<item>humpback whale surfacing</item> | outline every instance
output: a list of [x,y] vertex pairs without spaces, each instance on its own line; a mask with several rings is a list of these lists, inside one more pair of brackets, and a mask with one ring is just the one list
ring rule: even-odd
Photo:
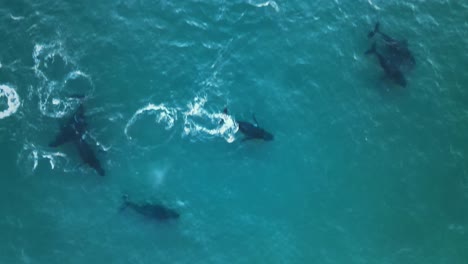
[[[255,115],[253,115],[253,121],[256,123],[254,124],[247,121],[236,121],[239,127],[239,131],[244,135],[243,141],[255,139],[261,139],[267,141],[272,141],[274,138],[273,134],[258,126],[258,123],[255,117]],[[228,115],[228,109],[224,108],[223,112]]]

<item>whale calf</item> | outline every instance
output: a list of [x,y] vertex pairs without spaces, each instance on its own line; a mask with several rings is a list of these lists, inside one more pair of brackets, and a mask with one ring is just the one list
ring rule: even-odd
[[123,203],[120,209],[121,212],[127,208],[131,209],[135,212],[149,219],[153,219],[159,221],[166,221],[174,219],[178,219],[180,216],[178,212],[163,205],[159,204],[151,204],[147,203],[143,204],[138,204],[134,202],[130,201],[128,195],[123,195]]

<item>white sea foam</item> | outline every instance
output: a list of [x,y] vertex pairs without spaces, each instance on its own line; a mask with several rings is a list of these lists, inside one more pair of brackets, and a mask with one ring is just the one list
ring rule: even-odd
[[[223,138],[230,143],[236,140],[234,136],[238,129],[238,126],[232,117],[227,114],[220,112],[211,112],[205,109],[204,107],[208,100],[204,97],[197,96],[192,101],[187,104],[186,108],[179,109],[183,116],[184,127],[182,135],[194,137],[201,140],[212,137],[219,137]],[[169,107],[162,103],[158,105],[152,104],[151,103],[146,106],[137,110],[127,123],[125,127],[124,132],[128,139],[133,139],[129,134],[129,129],[143,114],[147,113],[156,114],[156,123],[161,123],[165,124],[165,129],[168,130],[172,128],[177,120],[178,109]]]
[[21,104],[20,99],[15,89],[7,85],[0,85],[0,98],[5,97],[7,98],[7,108],[5,109],[0,109],[0,119],[2,119],[12,115],[17,112],[17,111]]
[[42,114],[49,117],[58,118],[63,117],[75,108],[80,100],[76,98],[70,98],[68,93],[85,93],[82,91],[66,91],[71,89],[67,85],[73,80],[80,78],[84,78],[89,84],[90,89],[95,88],[90,76],[77,69],[77,65],[73,61],[66,53],[60,42],[55,42],[48,44],[35,44],[32,55],[34,62],[34,72],[39,81],[36,91],[39,99],[39,108]]
[[34,144],[25,144],[23,148],[23,151],[30,154],[27,155],[27,160],[32,161],[32,167],[31,171],[35,171],[38,166],[41,159],[44,159],[48,161],[51,168],[51,169],[55,169],[56,168],[57,158],[60,158],[67,159],[67,157],[64,153],[58,152],[54,152],[46,151],[36,147]]
[[128,131],[131,126],[139,119],[139,116],[148,112],[157,115],[155,120],[158,124],[162,122],[165,124],[165,129],[168,130],[172,128],[174,124],[177,119],[177,110],[173,108],[167,107],[163,104],[155,105],[150,103],[146,106],[142,108],[137,110],[132,117],[127,123],[125,127],[124,132],[127,138],[131,139],[131,136],[128,135]]
[[210,112],[203,108],[207,101],[207,97],[195,97],[194,102],[190,102],[187,106],[188,110],[183,113],[184,117],[184,135],[201,136],[202,138],[208,136],[223,137],[228,143],[232,143],[235,139],[234,135],[238,131],[238,126],[232,117],[224,113],[216,112]]
[[279,12],[279,8],[278,4],[274,1],[265,1],[267,2],[259,3],[250,3],[253,5],[259,7],[266,7],[270,6],[271,7],[277,12]]
[[10,17],[11,19],[16,21],[24,19],[24,16],[14,16],[14,15],[10,13]]
[[368,0],[368,3],[377,10],[378,10],[382,9],[380,8],[375,4],[371,1],[373,0]]

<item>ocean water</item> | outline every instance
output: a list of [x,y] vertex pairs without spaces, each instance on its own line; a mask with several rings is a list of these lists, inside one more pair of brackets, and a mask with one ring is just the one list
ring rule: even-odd
[[[0,263],[380,263],[384,264],[435,263],[467,264],[468,258],[468,75],[466,71],[468,38],[467,1],[338,0],[332,1],[201,0],[193,1],[109,0],[94,1],[0,0],[0,8],[0,210]],[[414,69],[406,73],[408,87],[399,87],[385,78],[376,58],[363,55],[373,42],[366,35],[379,20],[383,32],[398,39],[406,39],[417,63]],[[52,149],[48,145],[66,118],[73,113],[81,101],[70,96],[83,93],[90,138],[107,174],[103,178],[82,163],[72,144]],[[182,217],[162,224],[119,209],[124,193],[136,201],[161,203],[178,211]],[[252,121],[253,113],[261,126],[275,135],[274,141],[243,141],[234,120]],[[229,116],[221,111],[228,106]]]

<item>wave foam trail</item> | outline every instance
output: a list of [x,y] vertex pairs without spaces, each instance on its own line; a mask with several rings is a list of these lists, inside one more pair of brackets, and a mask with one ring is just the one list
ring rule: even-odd
[[28,153],[30,153],[26,155],[26,158],[28,162],[32,162],[32,170],[30,171],[34,172],[38,166],[40,159],[44,159],[48,160],[50,165],[51,169],[55,169],[57,161],[57,158],[62,158],[66,160],[67,156],[63,153],[59,152],[55,152],[45,151],[38,148],[33,144],[25,144],[23,148],[23,151]]
[[142,108],[137,110],[135,113],[127,123],[125,127],[124,132],[128,139],[133,139],[128,134],[128,129],[138,120],[139,116],[147,112],[154,112],[156,116],[155,120],[158,124],[162,122],[165,123],[165,129],[167,130],[171,129],[174,125],[174,123],[177,119],[177,109],[167,107],[163,104],[155,105],[150,103],[146,106]]
[[266,7],[270,6],[271,7],[277,12],[279,12],[279,8],[278,4],[274,1],[266,1],[268,2],[258,3],[250,3],[253,5],[259,7]]
[[60,42],[48,44],[35,44],[32,55],[34,62],[34,72],[39,81],[37,92],[39,100],[39,108],[42,114],[49,117],[58,118],[62,117],[74,109],[80,101],[76,98],[70,98],[70,94],[85,93],[89,91],[82,91],[82,89],[77,87],[86,87],[85,89],[93,90],[94,86],[90,76],[77,69],[76,65],[70,57],[66,53]]
[[195,97],[194,102],[187,105],[188,111],[184,112],[184,135],[200,136],[215,136],[224,138],[228,143],[232,143],[235,139],[234,135],[238,131],[238,126],[232,117],[224,113],[217,112],[211,113],[203,108],[208,99],[205,98]]
[[25,19],[24,18],[24,16],[14,16],[14,15],[10,13],[9,15],[11,19],[16,21],[21,20]]
[[0,110],[0,119],[2,119],[12,115],[17,112],[17,111],[21,104],[20,99],[15,89],[7,85],[0,85],[0,98],[5,97],[7,98],[7,108],[3,110]]

